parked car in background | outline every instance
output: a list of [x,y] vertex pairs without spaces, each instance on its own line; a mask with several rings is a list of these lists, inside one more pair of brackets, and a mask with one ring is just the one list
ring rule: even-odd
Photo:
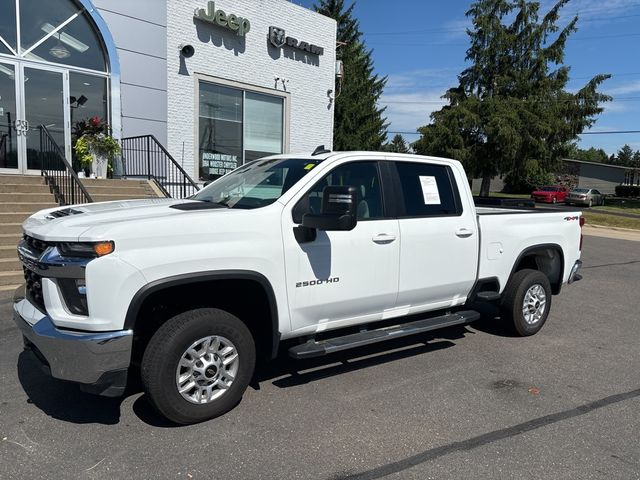
[[532,192],[531,197],[533,199],[537,202],[554,203],[564,202],[568,194],[568,189],[565,187],[556,185],[554,186],[544,186]]
[[604,205],[605,197],[602,193],[595,189],[583,188],[574,188],[567,197],[566,203],[570,205],[584,205],[590,207],[594,205]]

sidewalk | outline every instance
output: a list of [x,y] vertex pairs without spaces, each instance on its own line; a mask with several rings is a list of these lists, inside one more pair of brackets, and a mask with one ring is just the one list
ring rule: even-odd
[[640,230],[627,229],[614,227],[605,227],[590,225],[585,225],[583,228],[583,234],[593,236],[634,241],[640,241]]

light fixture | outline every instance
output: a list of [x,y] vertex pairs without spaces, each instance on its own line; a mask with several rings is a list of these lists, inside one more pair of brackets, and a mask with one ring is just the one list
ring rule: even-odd
[[83,85],[87,86],[91,86],[91,83],[87,82],[83,82]]
[[[57,32],[52,35],[59,39],[58,40],[79,52],[83,54],[90,47],[69,34]],[[55,27],[49,23],[44,23],[41,28],[45,32],[50,35],[55,29]]]
[[65,59],[69,57],[71,55],[68,49],[58,41],[56,45],[52,47],[49,51],[49,54],[54,57],[58,59]]

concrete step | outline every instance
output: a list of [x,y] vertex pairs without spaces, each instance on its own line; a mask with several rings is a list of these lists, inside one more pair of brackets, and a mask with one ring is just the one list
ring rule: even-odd
[[[96,202],[119,201],[136,199],[155,198],[154,196],[142,193],[138,195],[122,195],[104,194],[100,194],[92,195],[92,199]],[[1,219],[1,213],[0,216]]]
[[43,193],[39,192],[35,193],[14,193],[16,192],[8,193],[3,191],[0,185],[0,204],[7,203],[23,203],[27,202],[40,203],[54,203],[55,199],[54,195],[47,190]]
[[143,186],[122,187],[108,186],[86,186],[87,190],[92,197],[95,194],[106,194],[129,195],[134,195],[147,194],[148,190]]
[[[0,247],[0,260],[11,259],[17,259],[17,250],[16,245],[3,245],[1,246]],[[0,271],[4,270],[0,266]]]
[[0,293],[12,292],[16,290],[16,289],[24,284],[24,278],[23,281],[19,284],[6,285],[0,286]]
[[146,184],[146,180],[134,179],[129,180],[127,179],[80,179],[81,183],[87,187],[96,186],[104,186],[123,187],[128,188],[126,187],[138,186]]
[[0,272],[7,272],[11,271],[16,272],[22,272],[22,263],[18,259],[17,254],[15,258],[0,258]]
[[23,271],[10,271],[8,272],[0,272],[0,286],[4,286],[15,285],[16,287],[24,282],[24,275]]
[[11,234],[0,234],[0,246],[11,246],[15,247],[21,241],[22,237],[22,235],[18,233],[13,233]]
[[44,181],[43,177],[39,176],[15,175],[0,175],[0,185],[5,184],[21,184],[40,185],[44,185]]
[[[4,212],[0,214],[0,224],[12,224],[21,223],[35,212],[31,212],[9,213]],[[7,233],[1,231],[0,233]]]
[[34,213],[40,210],[45,209],[56,207],[59,205],[53,202],[7,202],[5,203],[0,203],[0,212],[11,213],[27,212]]
[[0,223],[0,235],[15,235],[22,236],[23,232],[22,227],[22,223],[15,222],[17,223]]
[[34,184],[13,184],[5,183],[0,185],[0,192],[5,193],[37,193],[41,194],[46,193],[50,193],[50,190],[48,186],[43,184],[42,185]]

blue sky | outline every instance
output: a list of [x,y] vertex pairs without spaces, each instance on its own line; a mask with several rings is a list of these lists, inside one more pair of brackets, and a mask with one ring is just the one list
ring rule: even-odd
[[[443,104],[441,97],[445,90],[456,83],[456,76],[465,66],[464,56],[469,42],[464,30],[469,23],[464,14],[472,2],[465,0],[397,0],[393,2],[378,0],[356,0],[355,13],[359,20],[366,44],[372,48],[376,71],[389,79],[381,103],[387,106],[386,115],[390,124],[389,131],[412,132],[429,121],[429,112],[439,109]],[[571,0],[564,9],[562,25],[575,14],[579,14],[578,31],[569,38],[564,62],[571,67],[570,90],[579,89],[596,73],[610,73],[614,76],[603,84],[602,91],[614,97],[599,117],[591,131],[640,130],[640,0]],[[636,150],[640,148],[640,134],[583,135],[579,146],[603,148],[610,154],[616,152],[626,142]],[[292,0],[298,4],[309,7],[314,4],[313,0]],[[543,13],[556,2],[550,0],[542,0]],[[418,135],[404,135],[407,140],[416,140]]]

